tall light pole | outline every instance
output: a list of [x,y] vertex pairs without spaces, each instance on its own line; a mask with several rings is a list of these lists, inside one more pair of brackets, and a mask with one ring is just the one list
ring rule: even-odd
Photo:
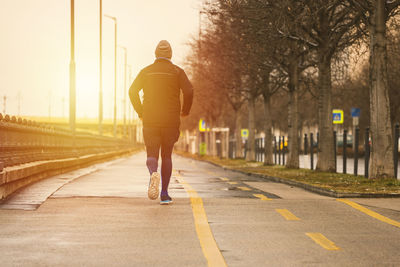
[[117,93],[117,18],[112,16],[106,15],[104,15],[104,16],[113,20],[114,21],[115,29],[115,37],[114,54],[115,58],[114,63],[115,74],[114,83],[114,121],[113,134],[115,138],[117,135],[117,103],[116,99]]
[[70,105],[70,109],[69,122],[71,131],[75,132],[76,124],[76,73],[75,68],[76,70],[75,63],[75,39],[74,32],[75,34],[74,27],[74,0],[71,0],[71,39],[70,72],[70,101],[69,99]]
[[123,46],[118,46],[124,50],[124,94],[123,107],[124,111],[123,118],[124,127],[123,125],[124,132],[124,136],[128,135],[127,134],[126,119],[126,112],[127,94],[126,82],[127,80],[127,48]]
[[103,98],[102,79],[102,16],[103,18],[102,11],[102,0],[99,0],[99,25],[100,23],[99,30],[99,39],[100,43],[99,50],[100,50],[99,55],[99,63],[100,67],[99,74],[99,127],[99,134],[102,135],[102,131],[103,113]]
[[5,116],[6,112],[6,107],[7,97],[8,96],[4,95],[3,100],[3,113]]
[[[132,106],[130,102],[130,101],[129,99],[128,110],[128,124],[130,125],[132,122],[132,112],[131,108]],[[132,66],[129,64],[127,64],[128,70],[129,70],[128,79],[128,85],[130,86],[132,82]]]
[[18,101],[18,116],[20,116],[21,112],[21,91],[18,91],[17,99]]
[[[133,142],[132,141],[132,129],[133,125],[132,121],[133,117],[132,106],[129,100],[128,109],[128,129],[129,141]],[[129,71],[128,80],[128,85],[130,86],[132,82],[132,66],[128,64],[127,66]]]

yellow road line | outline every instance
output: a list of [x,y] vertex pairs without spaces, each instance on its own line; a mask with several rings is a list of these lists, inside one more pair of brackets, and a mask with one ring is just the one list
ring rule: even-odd
[[178,174],[179,181],[184,187],[186,191],[189,195],[194,218],[195,226],[198,238],[204,255],[208,263],[208,266],[227,266],[224,258],[214,238],[213,234],[209,225],[207,217],[204,208],[202,199],[192,187]]
[[240,187],[236,187],[244,191],[251,191],[251,189],[247,187],[244,186]]
[[236,182],[226,182],[231,185],[235,185],[239,183]]
[[322,247],[328,250],[340,250],[340,248],[335,245],[336,244],[325,237],[325,236],[320,233],[307,233],[305,234],[311,238],[311,239]]
[[224,181],[229,181],[229,179],[224,177],[220,177],[221,180]]
[[264,201],[272,200],[273,199],[269,198],[262,194],[254,194],[252,195]]
[[282,215],[286,220],[301,220],[297,217],[292,213],[289,210],[285,209],[276,209],[276,211]]
[[336,199],[337,201],[342,202],[364,213],[372,217],[381,221],[392,225],[400,228],[400,222],[393,220],[382,215],[366,208],[352,201],[345,199]]

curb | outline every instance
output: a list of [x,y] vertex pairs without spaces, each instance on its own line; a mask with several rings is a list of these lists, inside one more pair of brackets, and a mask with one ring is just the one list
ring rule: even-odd
[[44,161],[33,162],[16,166],[4,168],[0,173],[0,201],[2,201],[18,190],[28,185],[49,177],[92,165],[93,164],[107,161],[111,159],[116,158],[133,153],[139,149],[125,149],[121,150],[97,154],[86,155],[81,157]]
[[276,177],[260,174],[238,170],[236,169],[224,166],[208,160],[197,159],[178,154],[180,156],[188,158],[199,161],[206,162],[217,167],[223,168],[223,169],[247,175],[264,179],[268,181],[285,184],[296,187],[301,188],[307,191],[321,195],[327,196],[335,198],[400,198],[400,194],[389,194],[379,193],[375,194],[371,193],[355,193],[335,192],[337,191],[327,189],[288,179]]

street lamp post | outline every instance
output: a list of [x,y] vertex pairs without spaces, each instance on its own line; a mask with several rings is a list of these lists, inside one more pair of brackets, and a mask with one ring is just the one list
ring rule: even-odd
[[72,132],[75,132],[76,124],[76,73],[75,68],[76,70],[75,63],[75,46],[74,25],[74,0],[71,0],[71,45],[70,66],[70,101],[69,99],[70,105],[70,109],[69,120],[70,128]]
[[126,117],[126,112],[127,94],[126,82],[127,80],[127,48],[123,46],[120,45],[120,49],[121,47],[124,51],[124,95],[123,106],[124,112],[123,117],[123,121],[124,127],[123,125],[124,132],[124,136],[128,135],[127,134]]
[[102,15],[102,0],[99,0],[99,25],[100,23],[99,30],[99,42],[100,46],[99,47],[99,74],[99,134],[102,135],[103,129],[102,131],[103,113],[103,98],[102,79]]
[[112,16],[106,15],[104,15],[104,16],[113,20],[114,21],[115,29],[115,35],[114,54],[115,58],[114,63],[115,74],[114,81],[114,119],[113,134],[115,138],[117,135],[117,103],[116,99],[117,95],[117,18]]

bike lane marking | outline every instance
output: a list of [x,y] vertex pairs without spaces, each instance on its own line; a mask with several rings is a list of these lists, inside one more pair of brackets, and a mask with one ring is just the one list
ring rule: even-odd
[[223,267],[227,265],[223,256],[216,242],[208,222],[207,216],[204,207],[202,199],[194,189],[183,178],[177,171],[176,175],[179,181],[183,186],[188,194],[189,195],[194,218],[195,226],[198,238],[204,255],[208,263],[208,266],[219,266]]
[[241,187],[236,187],[239,189],[243,191],[251,191],[251,189],[247,187],[243,186],[239,186]]
[[300,220],[300,219],[288,210],[286,209],[274,209],[287,220],[296,221]]
[[376,219],[386,223],[400,228],[400,222],[393,220],[382,215],[369,209],[362,206],[352,201],[345,199],[335,199],[338,201],[346,204]]
[[253,194],[253,196],[254,196],[260,199],[260,200],[267,201],[271,200],[273,199],[269,198],[266,196],[262,194]]
[[322,247],[328,250],[340,250],[340,248],[335,245],[335,243],[330,240],[320,233],[306,233],[306,235],[310,237],[313,241]]

